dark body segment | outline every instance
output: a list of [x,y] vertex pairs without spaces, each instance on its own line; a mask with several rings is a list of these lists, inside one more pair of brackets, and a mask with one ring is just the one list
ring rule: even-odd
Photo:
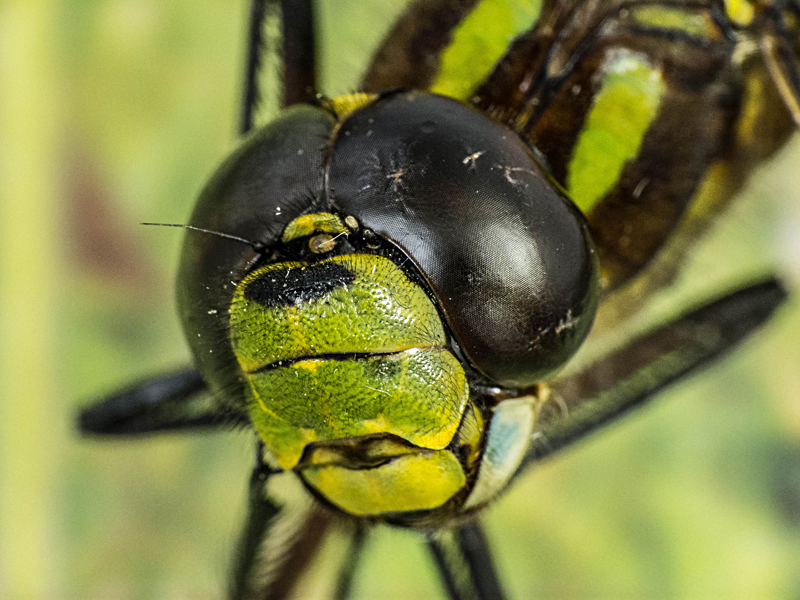
[[[659,249],[679,219],[710,164],[727,144],[739,108],[741,91],[728,63],[731,46],[728,42],[696,44],[687,39],[670,39],[632,27],[621,18],[583,20],[579,14],[562,25],[587,47],[551,47],[548,59],[533,79],[540,78],[533,93],[502,98],[508,86],[520,87],[518,83],[496,72],[477,93],[479,105],[502,120],[509,121],[545,154],[557,179],[568,186],[572,154],[586,125],[586,117],[592,106],[607,59],[614,53],[624,51],[643,55],[664,80],[657,115],[644,135],[638,155],[627,162],[613,187],[594,205],[586,208],[592,234],[600,254],[604,287],[611,288],[635,274]],[[522,38],[512,48],[506,59],[513,60],[526,53],[526,46],[537,43],[535,31],[530,38]],[[511,110],[508,101],[520,103]]]

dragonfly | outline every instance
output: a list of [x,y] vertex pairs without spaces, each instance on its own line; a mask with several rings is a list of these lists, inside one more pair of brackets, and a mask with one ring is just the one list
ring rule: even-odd
[[[595,329],[613,328],[633,312],[639,300],[665,285],[690,244],[743,183],[748,170],[787,141],[797,117],[796,4],[700,3],[544,3],[509,47],[507,31],[501,32],[502,45],[484,71],[465,76],[457,34],[474,35],[491,16],[492,3],[455,11],[450,3],[411,4],[375,56],[362,83],[363,95],[335,99],[319,98],[313,72],[312,7],[302,3],[284,4],[284,104],[310,100],[345,121],[393,99],[418,104],[432,98],[429,110],[459,105],[409,90],[432,90],[470,104],[518,135],[557,190],[563,187],[588,218],[587,255],[599,255],[599,271],[574,310],[579,344],[584,334],[580,310],[592,317],[594,293],[601,305]],[[520,383],[493,360],[503,349],[467,351],[467,362],[478,366],[478,380],[502,382],[498,389],[525,389],[536,397],[530,447],[513,469],[521,470],[568,445],[728,350],[765,321],[784,297],[779,280],[767,279],[710,301],[590,364],[530,390],[539,373]],[[281,520],[282,504],[271,498],[270,482],[284,477],[267,464],[260,444],[251,485],[251,504],[234,571],[232,597],[280,596],[292,587],[320,534],[339,520],[349,529],[351,550],[342,564],[335,592],[345,598],[369,530],[382,513],[363,519],[348,519],[358,510],[331,510],[331,493],[309,507],[289,541],[271,539]],[[80,419],[83,431],[112,435],[248,424],[248,418],[219,403],[220,394],[203,394],[208,383],[192,368],[140,383],[86,410]],[[449,595],[454,598],[501,597],[502,591],[481,526],[465,506],[457,506],[449,513],[409,524],[422,531]],[[632,114],[644,121],[637,132],[623,127],[625,138],[639,136],[613,163],[582,171],[581,152],[596,155],[618,131],[603,120],[604,102],[627,102]],[[265,243],[245,230],[210,227],[201,218],[202,231],[187,234],[198,249],[250,249],[254,266]],[[242,130],[251,129],[261,27],[260,18],[253,19]],[[351,236],[367,228],[365,216],[353,226],[312,219],[312,229],[285,243],[322,234]],[[496,161],[489,167],[507,185],[528,187],[526,168]],[[461,159],[467,174],[492,153],[478,145]],[[750,131],[769,131],[763,138],[738,131],[746,101],[751,101]],[[389,189],[403,191],[403,165],[390,172]],[[438,67],[425,71],[432,60],[417,60],[423,40],[435,47],[428,53]],[[750,97],[737,79],[745,71],[760,95]],[[458,330],[457,305],[443,308],[450,328]],[[649,201],[662,212],[639,214],[635,206]],[[625,97],[626,76],[640,87],[634,97]],[[215,317],[220,309],[213,305],[191,319]],[[490,430],[473,451],[493,447]],[[694,153],[687,155],[680,146],[689,132]],[[451,20],[446,28],[430,11],[438,9]],[[681,219],[690,199],[701,207]],[[730,75],[720,69],[735,57],[738,61]],[[499,490],[492,490],[475,505],[488,504]],[[503,413],[478,406],[486,418]],[[497,407],[526,395],[515,394],[498,402]],[[572,320],[570,316],[552,323],[555,330]],[[430,23],[444,28],[438,41]],[[679,206],[662,206],[675,195]],[[743,137],[730,146],[733,130]],[[254,3],[256,16],[264,6]]]

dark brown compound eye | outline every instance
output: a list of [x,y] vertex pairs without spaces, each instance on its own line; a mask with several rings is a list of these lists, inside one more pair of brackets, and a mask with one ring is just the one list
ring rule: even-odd
[[235,385],[237,380],[236,363],[228,342],[227,317],[231,299],[238,283],[263,252],[268,254],[276,248],[287,225],[301,214],[312,211],[322,201],[324,149],[336,121],[329,112],[317,107],[299,105],[285,111],[279,118],[251,135],[219,168],[201,194],[189,224],[207,230],[236,235],[260,245],[261,250],[227,238],[190,232],[185,239],[178,282],[178,303],[185,331],[199,368],[215,392]]
[[529,386],[561,368],[580,346],[592,325],[597,303],[598,267],[594,248],[583,216],[545,173],[528,149],[513,132],[458,102],[435,95],[411,92],[389,95],[351,114],[338,130],[327,170],[327,193],[334,209],[357,218],[361,225],[397,245],[413,261],[435,295],[460,347],[474,368],[496,384],[511,387]]

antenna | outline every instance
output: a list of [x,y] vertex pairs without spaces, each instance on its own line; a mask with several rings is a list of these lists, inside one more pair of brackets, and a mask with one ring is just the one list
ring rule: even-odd
[[220,237],[229,239],[249,245],[257,252],[262,252],[265,248],[265,244],[258,242],[253,242],[244,238],[237,236],[184,224],[158,223],[145,222],[140,225],[151,226],[174,227],[187,229],[213,235]]

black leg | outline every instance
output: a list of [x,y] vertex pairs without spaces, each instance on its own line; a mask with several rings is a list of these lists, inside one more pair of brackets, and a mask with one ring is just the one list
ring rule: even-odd
[[345,600],[349,597],[355,572],[362,556],[367,536],[367,529],[362,523],[356,523],[344,561],[340,569],[338,576],[334,598],[336,600]]
[[451,529],[443,529],[433,533],[429,539],[428,544],[444,585],[451,600],[502,600],[504,595],[497,576],[488,544],[479,521],[475,520],[468,523],[459,525]]
[[263,45],[263,28],[266,9],[265,0],[251,0],[246,57],[246,63],[242,104],[240,119],[240,133],[244,134],[250,131],[253,125],[253,117],[260,99],[258,84],[258,76],[261,64]]
[[240,122],[240,133],[244,134],[250,131],[254,124],[254,117],[262,97],[259,87],[259,76],[266,51],[276,51],[275,47],[265,49],[264,29],[267,16],[271,18],[280,9],[282,25],[282,39],[283,89],[282,106],[288,106],[314,98],[317,89],[316,78],[316,56],[313,7],[312,0],[280,0],[280,7],[277,0],[251,0],[246,55],[246,63]]
[[197,370],[189,368],[139,382],[127,388],[109,396],[82,410],[78,417],[78,429],[85,434],[108,435],[133,435],[166,431],[234,426],[248,422],[245,415],[235,414],[223,409],[206,390],[205,384]]
[[769,319],[773,312],[785,299],[786,293],[778,279],[773,279],[737,290],[644,335],[582,371],[552,383],[553,398],[544,405],[526,463],[542,459],[650,399],[667,386],[706,365],[734,347]]
[[317,90],[316,75],[316,54],[313,6],[312,0],[281,0],[283,27],[284,96],[282,105],[287,106],[314,98]]
[[249,597],[256,559],[263,540],[269,527],[279,516],[281,507],[266,496],[266,483],[271,473],[263,467],[260,458],[260,446],[256,456],[257,463],[251,475],[249,486],[248,514],[243,529],[238,546],[231,578],[230,595],[231,600],[243,600]]
[[[256,464],[250,479],[248,515],[241,534],[232,572],[229,596],[230,600],[280,600],[289,597],[299,578],[303,574],[325,538],[331,521],[330,513],[321,508],[310,498],[293,473],[272,471],[262,463],[263,445],[259,442],[256,454]],[[295,484],[295,489],[290,491],[289,497],[278,501],[271,487],[282,479],[284,484]]]

